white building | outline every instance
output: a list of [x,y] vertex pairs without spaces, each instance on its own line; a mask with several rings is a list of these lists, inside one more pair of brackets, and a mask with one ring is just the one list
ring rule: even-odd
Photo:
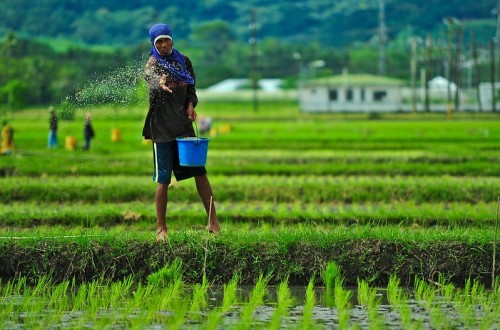
[[[205,89],[208,91],[217,92],[230,92],[245,89],[251,89],[251,81],[246,78],[235,78],[231,79],[227,79],[220,82]],[[259,79],[258,84],[259,90],[266,92],[270,92],[279,91],[283,82],[283,79]]]
[[[493,107],[492,90],[492,82],[484,82],[479,84],[479,93],[481,101],[482,111],[492,111]],[[495,108],[496,111],[500,111],[500,82],[496,82],[494,86],[496,101]]]
[[299,88],[299,100],[301,111],[306,112],[392,112],[402,110],[402,91],[403,81],[396,79],[387,77],[364,74],[349,74],[345,73],[340,75],[316,79],[304,82]]

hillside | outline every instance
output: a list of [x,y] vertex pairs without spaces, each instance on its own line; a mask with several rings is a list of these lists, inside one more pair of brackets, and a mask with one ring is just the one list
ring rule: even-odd
[[[290,42],[315,42],[329,46],[345,46],[357,42],[367,42],[377,35],[379,0],[344,0],[338,1],[316,0],[298,0],[293,2],[286,0],[248,0],[244,2],[220,0],[170,0],[167,7],[164,0],[110,0],[106,1],[46,0],[33,1],[23,0],[10,1],[0,0],[0,35],[12,30],[21,36],[73,39],[90,45],[134,45],[147,40],[147,29],[153,22],[164,21],[172,25],[177,37],[191,40],[195,30],[212,21],[223,21],[228,23],[235,38],[239,41],[246,41],[249,37],[249,25],[253,8],[257,25],[257,38],[262,39],[270,37]],[[389,40],[397,38],[399,34],[409,31],[423,35],[427,33],[438,33],[444,27],[443,19],[447,17],[455,17],[476,30],[478,40],[484,42],[493,36],[495,31],[495,3],[491,0],[451,0],[447,1],[431,0],[427,1],[413,0],[385,0],[385,15]]]

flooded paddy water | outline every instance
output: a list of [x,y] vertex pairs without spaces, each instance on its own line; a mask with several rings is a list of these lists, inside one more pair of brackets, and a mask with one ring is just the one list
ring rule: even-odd
[[[487,290],[477,284],[461,289],[449,287],[440,287],[422,281],[416,288],[369,288],[371,300],[363,298],[362,286],[338,289],[334,295],[323,287],[315,287],[311,283],[307,286],[257,286],[233,285],[213,286],[196,285],[184,288],[179,281],[166,288],[135,286],[126,281],[109,289],[101,284],[70,288],[67,293],[69,283],[56,285],[49,289],[48,283],[14,294],[16,284],[10,282],[3,286],[0,301],[0,318],[3,329],[63,328],[98,328],[121,329],[138,327],[142,329],[180,328],[187,329],[416,329],[497,329],[500,324],[499,291]],[[342,295],[339,290],[349,293],[343,306],[335,294]],[[397,295],[400,302],[394,301]]]

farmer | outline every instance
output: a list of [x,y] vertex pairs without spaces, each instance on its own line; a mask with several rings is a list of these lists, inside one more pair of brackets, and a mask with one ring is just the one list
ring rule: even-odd
[[50,106],[49,109],[50,116],[49,123],[49,128],[48,145],[48,149],[52,149],[57,147],[57,137],[58,123],[58,119],[53,106]]
[[91,123],[92,118],[90,113],[88,112],[87,111],[84,126],[84,139],[85,143],[83,147],[83,150],[87,151],[90,147],[90,143],[91,139],[95,136],[94,130]]
[[154,167],[153,180],[158,183],[155,199],[157,222],[157,241],[165,241],[168,237],[168,230],[166,224],[166,219],[168,196],[168,187],[171,181],[172,171],[177,181],[194,177],[198,193],[209,216],[208,224],[206,228],[209,232],[216,233],[221,232],[215,209],[212,189],[206,174],[207,172],[204,166],[198,167],[186,167],[180,166],[176,138],[181,137],[195,136],[192,124],[198,115],[194,109],[198,101],[195,86],[195,76],[192,64],[189,58],[173,47],[173,35],[169,26],[165,24],[155,24],[150,28],[149,33],[152,46],[149,59],[145,67],[145,78],[149,91],[149,108],[142,133],[145,139],[151,139],[153,143],[153,153]]
[[12,126],[6,121],[8,120],[4,120],[1,132],[1,136],[2,140],[0,147],[0,151],[2,155],[8,155],[12,154],[14,146],[14,130]]

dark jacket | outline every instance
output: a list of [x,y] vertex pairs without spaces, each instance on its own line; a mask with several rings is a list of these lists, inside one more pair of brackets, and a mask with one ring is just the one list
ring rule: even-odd
[[[147,83],[149,91],[149,109],[145,121],[142,134],[146,139],[150,139],[154,142],[169,142],[178,137],[195,136],[192,124],[187,115],[187,105],[189,101],[196,107],[198,100],[196,93],[195,85],[190,85],[173,81],[167,77],[167,85],[172,90],[172,94],[160,88],[159,83],[160,78],[164,73],[168,77],[168,73],[160,66],[155,58],[151,56],[146,64],[145,73],[145,79]],[[195,76],[191,61],[187,56],[184,56],[187,68],[194,79]]]
[[89,139],[93,138],[95,134],[90,122],[90,120],[86,120],[84,127],[84,136]]
[[56,115],[54,114],[52,114],[50,118],[49,127],[50,131],[56,133],[58,128],[58,119]]

